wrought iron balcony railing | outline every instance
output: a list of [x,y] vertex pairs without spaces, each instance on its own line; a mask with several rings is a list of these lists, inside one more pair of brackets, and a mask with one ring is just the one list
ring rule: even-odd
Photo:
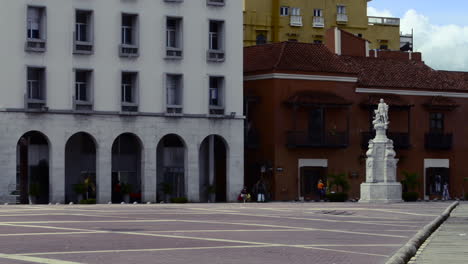
[[427,149],[440,150],[450,150],[452,147],[453,135],[450,133],[445,134],[443,133],[426,133],[425,136],[425,146]]

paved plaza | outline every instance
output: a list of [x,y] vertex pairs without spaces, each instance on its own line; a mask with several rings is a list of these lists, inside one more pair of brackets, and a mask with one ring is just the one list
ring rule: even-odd
[[436,264],[440,263],[455,264],[464,264],[468,263],[468,203],[462,203],[452,212],[450,218],[443,224],[433,234],[421,247],[417,254],[409,263],[412,264]]
[[220,263],[226,264],[253,263],[283,264],[288,263],[373,263],[383,263],[413,236],[416,232],[443,212],[451,204],[442,202],[419,202],[384,205],[349,203],[315,203],[217,204],[87,205],[42,205],[30,206],[10,205],[0,206],[0,263],[48,263],[55,264],[78,263]]

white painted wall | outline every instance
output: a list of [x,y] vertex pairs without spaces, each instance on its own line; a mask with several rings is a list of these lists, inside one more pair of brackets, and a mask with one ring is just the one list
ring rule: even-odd
[[[165,102],[164,73],[184,73],[184,113],[195,114],[206,114],[208,110],[208,75],[224,75],[226,86],[226,113],[234,112],[242,114],[242,1],[226,1],[226,6],[216,7],[206,6],[206,0],[187,0],[180,3],[167,3],[162,0],[101,0],[97,1],[77,0],[0,0],[0,33],[2,37],[0,44],[0,96],[0,108],[20,108],[24,107],[23,98],[26,88],[26,65],[43,66],[47,67],[47,105],[50,109],[63,110],[71,110],[74,92],[73,75],[73,68],[88,68],[94,70],[94,109],[100,111],[120,111],[120,72],[124,70],[139,71],[140,112],[164,113]],[[26,19],[27,5],[45,6],[47,10],[47,51],[43,53],[24,52],[26,36]],[[95,51],[93,55],[73,55],[73,38],[75,9],[86,9],[93,10],[94,22],[94,43]],[[121,12],[139,13],[140,56],[135,59],[120,58],[117,53],[120,42]],[[183,16],[183,43],[184,57],[182,61],[165,60],[165,16]],[[225,37],[226,59],[224,63],[208,63],[205,58],[208,45],[208,19],[225,20]]]

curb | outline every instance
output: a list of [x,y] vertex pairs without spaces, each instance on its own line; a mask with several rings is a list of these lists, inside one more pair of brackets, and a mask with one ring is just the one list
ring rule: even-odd
[[431,234],[449,217],[451,212],[459,205],[458,200],[446,208],[444,212],[430,223],[425,226],[417,233],[386,262],[386,264],[406,264],[416,253],[418,249]]

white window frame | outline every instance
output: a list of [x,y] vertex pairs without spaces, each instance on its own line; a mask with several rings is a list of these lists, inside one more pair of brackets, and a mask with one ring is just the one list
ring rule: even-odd
[[287,6],[281,6],[280,9],[280,16],[289,16],[289,7]]
[[[122,57],[139,57],[139,30],[140,32],[139,25],[139,14],[135,13],[121,13],[120,39],[119,54]],[[131,26],[124,25],[124,17],[128,15],[131,19]],[[127,29],[131,30],[129,32],[131,39],[128,43],[128,33]]]
[[[74,84],[74,90],[75,88],[74,94],[75,94],[74,98],[75,102],[82,103],[91,103],[93,100],[93,70],[89,69],[88,69],[76,68],[78,69],[74,69],[75,73]],[[86,87],[86,100],[81,100],[79,94],[77,94],[77,86],[79,83],[76,77],[79,72],[81,72],[85,73],[86,77],[86,81],[87,82],[83,83]]]
[[299,16],[301,15],[301,11],[300,8],[293,7],[292,9],[291,7],[291,16]]
[[[123,105],[137,106],[138,104],[139,99],[138,84],[139,84],[138,80],[139,76],[138,72],[132,71],[122,71],[121,74],[121,89],[120,93],[122,106]],[[131,95],[132,99],[131,101],[127,101],[125,100],[126,96],[126,89],[124,88],[128,87],[129,85],[131,89]],[[123,81],[123,76],[126,74],[130,74],[128,75],[132,76],[131,82],[133,82],[130,84],[124,84]]]
[[314,10],[313,16],[316,17],[323,17],[323,9],[317,9],[319,8],[315,9]]
[[[181,17],[177,17],[169,16],[167,17],[166,18],[166,58],[171,59],[181,59],[183,56],[183,18]],[[169,21],[174,19],[175,23],[175,28],[173,29],[169,28]],[[171,36],[173,35],[169,33],[173,33],[174,41],[174,45],[172,45]]]
[[[45,6],[27,5],[26,12],[26,38],[25,51],[30,52],[46,52],[46,45],[47,33],[46,35],[47,27],[47,10]],[[33,11],[29,10],[37,10],[38,21],[34,22],[32,21],[33,17],[29,14]],[[38,33],[38,38],[34,37],[32,33],[35,27],[37,27]]]
[[[165,89],[165,98],[166,112],[171,113],[182,113],[183,109],[183,102],[184,78],[183,74],[177,73],[165,73],[165,81],[164,85]],[[169,93],[170,86],[169,88],[171,78],[179,78],[178,86],[175,86],[175,93],[176,91],[175,98],[176,104],[170,103],[169,101],[170,91]]]
[[337,5],[337,14],[346,14],[346,6],[344,5]]
[[[223,109],[225,106],[225,76],[217,75],[210,75],[208,79],[208,86],[209,90],[208,94],[209,106],[210,109],[215,108],[219,109]],[[217,81],[218,87],[216,87],[218,91],[217,93],[218,100],[218,104],[213,104],[211,103],[212,91],[214,87],[211,87],[211,79],[216,77]]]

